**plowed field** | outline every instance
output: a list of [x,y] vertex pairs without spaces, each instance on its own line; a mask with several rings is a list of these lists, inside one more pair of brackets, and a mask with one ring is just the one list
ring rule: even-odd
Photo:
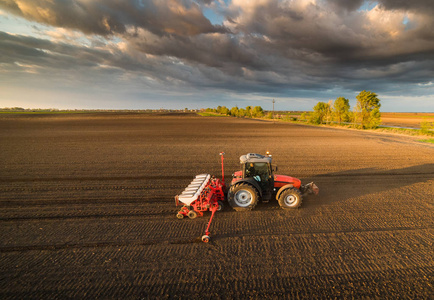
[[421,128],[421,122],[434,122],[434,113],[381,113],[381,121],[382,125],[387,126],[403,127],[412,128]]
[[[360,298],[432,298],[434,277],[434,147],[406,137],[341,129],[314,127],[231,118],[200,117],[195,115],[85,114],[79,115],[0,115],[0,267],[0,299],[85,298],[89,299],[208,298]],[[282,211],[276,201],[260,204],[251,212],[239,213],[229,208],[217,213],[211,229],[212,239],[208,245],[199,241],[208,220],[209,212],[204,218],[177,220],[174,198],[196,175],[202,173],[221,174],[219,152],[225,151],[226,178],[239,168],[239,156],[251,152],[262,153],[269,150],[280,173],[300,178],[304,184],[313,180],[320,188],[320,196],[305,198],[300,210]]]

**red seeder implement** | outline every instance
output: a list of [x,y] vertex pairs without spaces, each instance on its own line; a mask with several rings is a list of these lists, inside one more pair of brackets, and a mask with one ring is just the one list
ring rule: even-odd
[[222,164],[222,180],[208,174],[201,174],[196,176],[180,195],[176,195],[175,198],[176,205],[184,205],[177,214],[177,218],[182,219],[186,216],[192,219],[198,217],[196,215],[203,216],[203,212],[208,210],[212,212],[208,225],[202,238],[202,242],[208,242],[210,239],[209,235],[210,235],[209,229],[215,212],[222,209],[226,187],[224,179],[224,171],[223,167],[224,153],[220,153]]

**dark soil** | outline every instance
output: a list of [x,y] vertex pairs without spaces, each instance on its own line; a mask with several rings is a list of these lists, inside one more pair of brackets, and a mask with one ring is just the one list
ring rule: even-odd
[[[386,298],[427,299],[433,297],[434,267],[434,188],[434,145],[417,143],[410,138],[348,130],[256,121],[231,118],[217,118],[188,115],[111,114],[110,115],[0,116],[0,267],[0,299],[61,299],[236,298]],[[300,178],[304,184],[313,180],[320,188],[320,196],[305,197],[301,208],[293,211],[281,210],[276,201],[260,204],[251,212],[236,212],[229,208],[217,213],[211,228],[212,238],[209,244],[199,242],[211,213],[202,218],[177,220],[174,198],[196,174],[209,173],[221,177],[219,152],[224,151],[226,180],[239,168],[239,156],[249,152],[264,153],[268,150],[273,154],[273,162],[279,166],[279,173]]]

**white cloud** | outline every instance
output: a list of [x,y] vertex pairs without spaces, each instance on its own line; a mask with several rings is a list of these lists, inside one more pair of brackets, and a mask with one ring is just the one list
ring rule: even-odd
[[418,86],[427,87],[433,86],[434,84],[431,80],[430,82],[424,83],[418,83]]

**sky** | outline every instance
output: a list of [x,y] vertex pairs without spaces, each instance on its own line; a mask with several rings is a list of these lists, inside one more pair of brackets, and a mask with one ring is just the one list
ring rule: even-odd
[[381,0],[375,1],[351,0],[90,0],[0,0],[0,107],[76,109],[178,109],[189,108],[262,106],[266,110],[271,110],[274,98],[276,110],[311,110],[317,102],[334,100],[339,97],[348,98],[353,108],[358,93],[363,90],[375,92],[381,101],[381,112],[434,112],[434,0]]

